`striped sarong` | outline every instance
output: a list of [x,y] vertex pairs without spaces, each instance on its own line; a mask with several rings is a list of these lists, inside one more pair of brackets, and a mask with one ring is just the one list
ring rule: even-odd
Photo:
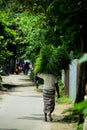
[[43,96],[44,106],[44,110],[42,110],[46,113],[50,111],[51,112],[55,111],[54,110],[55,104],[55,90],[51,89],[48,90],[44,89],[43,90]]

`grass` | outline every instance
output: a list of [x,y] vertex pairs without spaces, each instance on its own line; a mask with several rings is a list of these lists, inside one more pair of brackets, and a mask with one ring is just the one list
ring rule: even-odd
[[56,103],[61,104],[65,103],[69,104],[73,103],[73,101],[65,95],[63,95],[59,98],[56,98]]
[[83,123],[77,126],[77,130],[83,130]]
[[74,102],[66,95],[65,96],[65,91],[63,86],[63,82],[62,84],[61,80],[58,81],[59,88],[60,98],[58,98],[56,99],[56,103],[61,104],[66,103],[69,104]]

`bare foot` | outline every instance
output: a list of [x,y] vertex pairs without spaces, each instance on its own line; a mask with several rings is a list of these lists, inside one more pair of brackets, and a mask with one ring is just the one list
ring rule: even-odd
[[47,121],[47,117],[45,117],[45,121]]
[[51,114],[48,115],[50,120],[51,122],[53,119],[51,116]]

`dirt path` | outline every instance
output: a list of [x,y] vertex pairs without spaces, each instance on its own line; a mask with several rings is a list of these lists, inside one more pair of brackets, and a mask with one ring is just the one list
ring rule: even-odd
[[54,121],[51,125],[51,130],[77,130],[75,128],[75,124],[73,124],[63,120],[64,115],[62,113],[63,111],[71,106],[70,104],[58,104],[60,105],[56,104],[56,107],[54,113],[53,112],[54,117]]
[[44,121],[43,110],[43,101],[41,89],[40,87],[38,91],[31,81],[29,81],[28,76],[22,75],[11,75],[7,77],[3,77],[3,81],[7,84],[15,85],[17,86],[11,89],[7,92],[0,92],[0,126],[0,130],[75,130],[73,124],[62,121],[63,115],[61,114],[63,110],[69,107],[71,106],[67,104],[60,105],[56,104],[56,107],[54,112],[53,113],[53,117],[54,119],[51,123],[50,121],[46,122]]

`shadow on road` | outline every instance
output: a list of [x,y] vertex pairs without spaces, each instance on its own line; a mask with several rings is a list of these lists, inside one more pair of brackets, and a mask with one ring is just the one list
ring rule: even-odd
[[35,115],[37,114],[32,114],[32,116],[24,116],[16,119],[20,119],[29,120],[43,120],[44,118],[43,114],[40,115],[40,114]]
[[0,128],[0,130],[21,130],[19,129],[10,129]]

